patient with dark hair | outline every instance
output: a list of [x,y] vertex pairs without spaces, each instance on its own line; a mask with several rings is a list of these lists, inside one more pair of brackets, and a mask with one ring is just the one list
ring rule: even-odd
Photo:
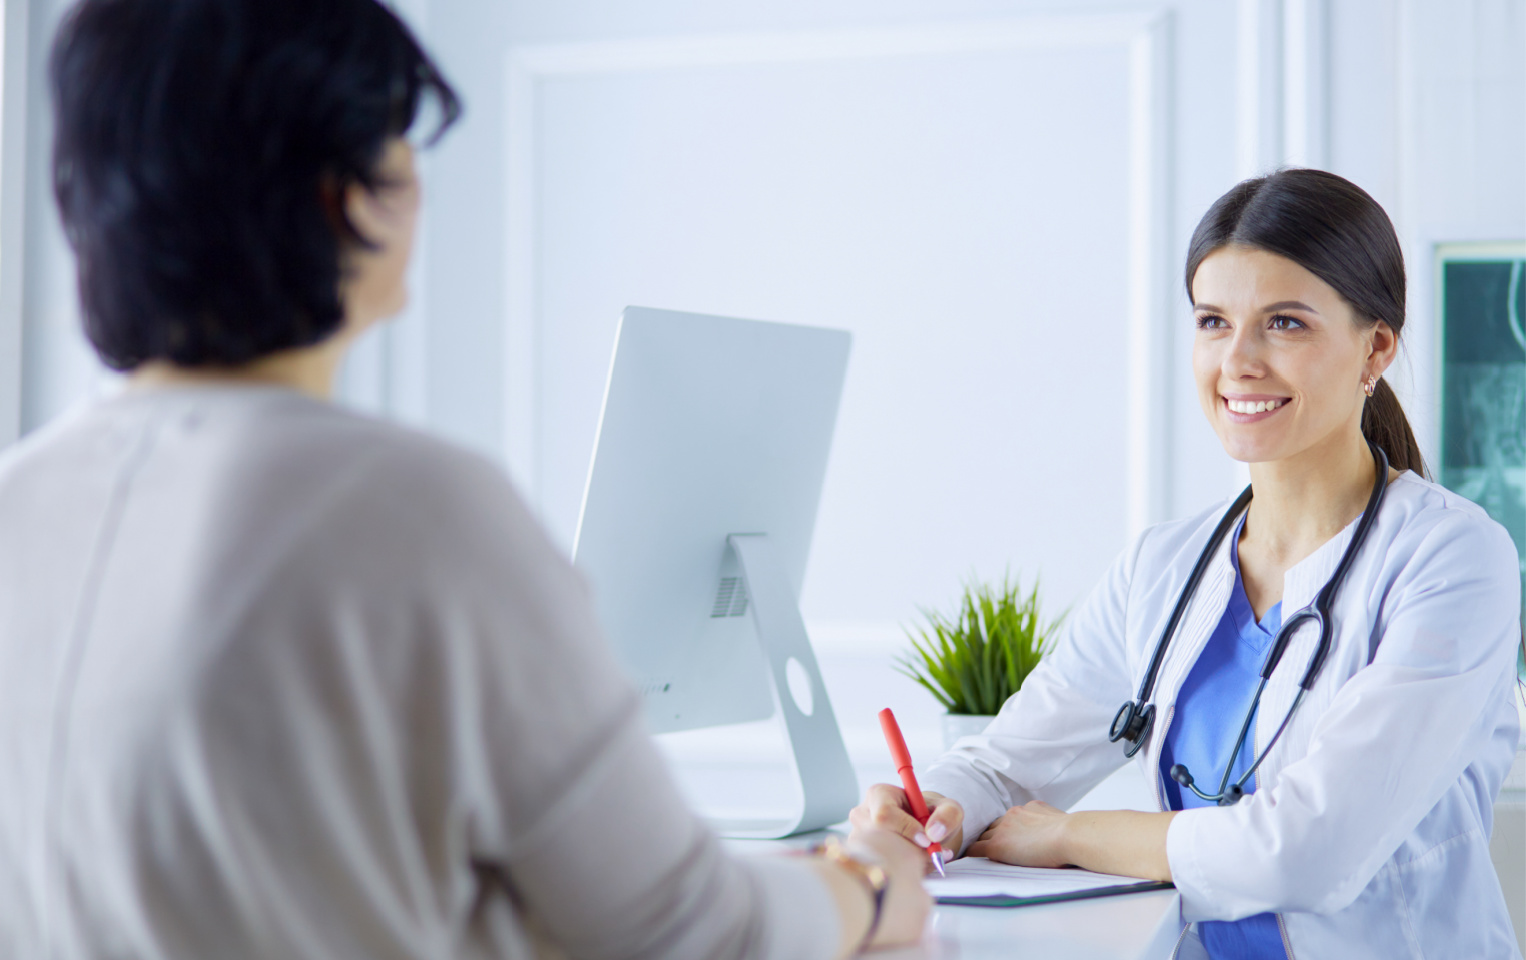
[[56,199],[77,260],[85,330],[105,364],[128,373],[126,388],[0,452],[0,956],[8,958],[181,958],[702,957],[824,958],[919,938],[928,910],[921,850],[901,837],[877,832],[811,856],[743,861],[729,856],[683,802],[640,721],[640,704],[593,623],[587,591],[495,465],[452,446],[328,403],[336,368],[357,335],[400,310],[421,197],[410,135],[434,141],[461,115],[457,94],[401,21],[376,0],[84,0],[64,21],[51,58]]

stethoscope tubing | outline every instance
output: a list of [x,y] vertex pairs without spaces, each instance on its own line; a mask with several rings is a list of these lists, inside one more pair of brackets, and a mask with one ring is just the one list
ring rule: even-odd
[[1153,653],[1149,666],[1141,683],[1137,699],[1141,705],[1148,702],[1164,659],[1169,640],[1173,638],[1180,621],[1211,561],[1212,557],[1239,517],[1249,505],[1253,495],[1253,488],[1248,485],[1231,505],[1215,529],[1193,567]]
[[[1256,708],[1266,681],[1262,680],[1259,686],[1234,749],[1217,793],[1207,794],[1198,789],[1188,773],[1184,779],[1172,777],[1206,802],[1223,804],[1228,799],[1230,804],[1236,802],[1243,794],[1244,785],[1250,781],[1285,731],[1308,691],[1300,688],[1288,712],[1265,748],[1258,755],[1249,769],[1235,782],[1233,791],[1229,790],[1228,782],[1233,766],[1232,758],[1238,755],[1256,713]],[[1177,765],[1185,772],[1185,767]]]
[[[1263,664],[1259,682],[1217,792],[1209,795],[1196,787],[1184,765],[1172,767],[1173,778],[1205,801],[1232,804],[1243,795],[1243,789],[1283,734],[1308,691],[1312,689],[1333,645],[1332,606],[1378,514],[1388,483],[1388,459],[1382,450],[1369,440],[1376,472],[1373,487],[1357,527],[1335,570],[1310,606],[1303,608],[1283,623]],[[1155,708],[1150,701],[1166,651],[1211,560],[1252,499],[1253,489],[1249,485],[1226,511],[1196,561],[1158,641],[1136,698],[1122,705],[1109,730],[1110,741],[1126,740],[1125,755],[1131,758],[1142,746],[1153,727]],[[1319,640],[1311,654],[1292,705],[1265,748],[1260,751],[1249,769],[1230,787],[1234,758],[1239,755],[1257,712],[1263,691],[1291,642],[1292,635],[1309,619],[1319,623]]]

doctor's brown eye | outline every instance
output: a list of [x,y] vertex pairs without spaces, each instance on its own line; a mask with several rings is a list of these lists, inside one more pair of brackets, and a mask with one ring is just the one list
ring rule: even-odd
[[1270,321],[1270,327],[1275,330],[1288,331],[1306,328],[1306,324],[1295,317],[1280,314],[1272,317]]
[[1221,316],[1204,314],[1206,315],[1201,315],[1196,318],[1196,325],[1198,329],[1220,329],[1228,325]]

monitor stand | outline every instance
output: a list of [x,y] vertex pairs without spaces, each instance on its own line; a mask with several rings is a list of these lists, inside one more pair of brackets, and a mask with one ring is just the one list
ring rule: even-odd
[[[710,820],[712,827],[724,837],[777,838],[821,829],[844,820],[858,800],[858,785],[799,611],[798,599],[766,534],[728,536],[728,542],[738,559],[758,637],[784,719],[803,800],[799,816],[775,820]],[[795,662],[796,686],[807,683],[810,692],[797,700],[790,683],[791,661]]]

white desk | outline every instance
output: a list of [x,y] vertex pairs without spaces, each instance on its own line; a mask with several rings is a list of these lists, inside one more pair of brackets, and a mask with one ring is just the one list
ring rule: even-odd
[[[1020,958],[1035,960],[1165,960],[1175,943],[1178,931],[1176,894],[1170,890],[1018,908],[937,906],[923,943],[912,948],[872,954],[885,960],[975,960]],[[724,845],[738,853],[756,855],[809,846],[824,836],[824,832],[780,841],[726,840]]]
[[[1027,960],[1166,960],[1179,934],[1177,896],[1172,890],[1148,893],[1018,908],[937,907],[925,941],[916,948],[872,955],[883,960],[979,960],[1019,956]],[[761,725],[741,737],[735,727],[721,732],[699,731],[658,739],[679,763],[673,771],[696,808],[718,816],[745,818],[770,816],[798,801],[798,790],[783,756],[769,753],[768,727]],[[1074,809],[1148,808],[1148,790],[1132,767],[1126,767]],[[897,781],[877,727],[857,732],[862,760],[854,765],[861,785]],[[742,854],[763,854],[811,846],[825,835],[820,832],[777,841],[725,840],[726,847]],[[934,746],[918,741],[913,754],[936,756]],[[739,797],[754,805],[730,807]]]

